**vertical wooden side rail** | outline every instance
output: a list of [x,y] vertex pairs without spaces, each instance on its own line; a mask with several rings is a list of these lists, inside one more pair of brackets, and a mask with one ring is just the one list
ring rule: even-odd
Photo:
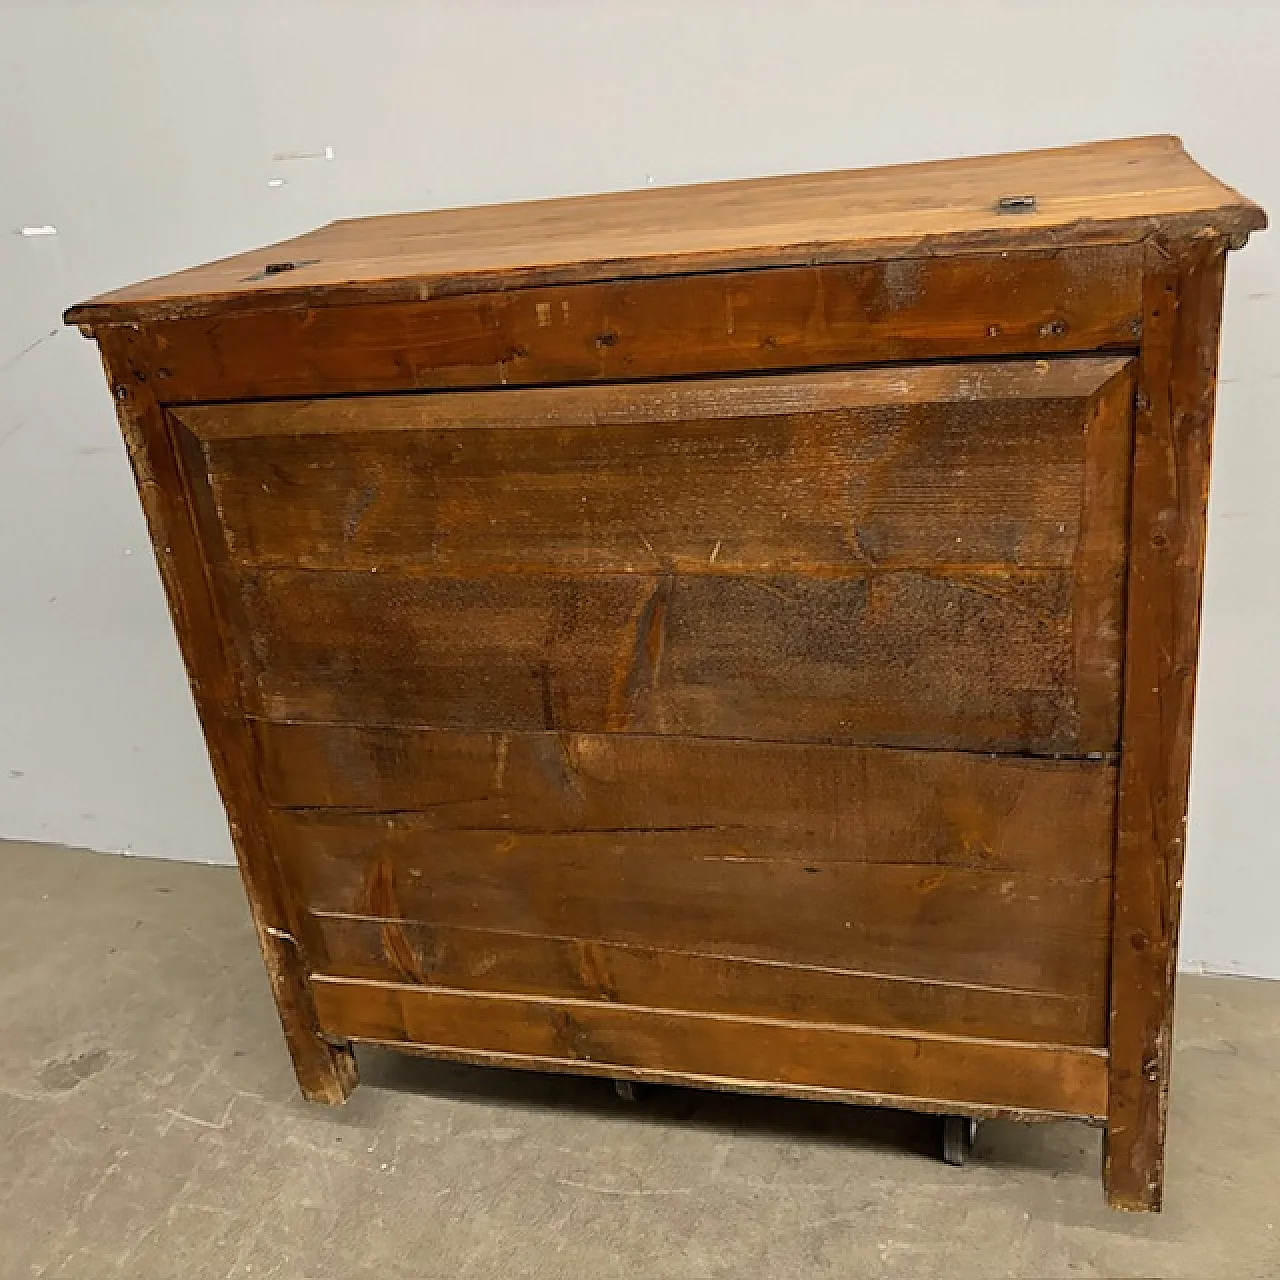
[[128,329],[107,327],[96,333],[149,528],[177,637],[185,661],[271,984],[300,1086],[307,1099],[334,1104],[344,1101],[358,1080],[351,1046],[331,1044],[321,1035],[304,960],[297,943],[277,865],[263,821],[267,806],[260,794],[255,745],[243,719],[238,682],[230,662],[180,470],[161,408],[142,369],[134,369],[129,358]]
[[1110,1204],[1127,1209],[1159,1209],[1162,1197],[1166,1116],[1172,1042],[1173,999],[1183,867],[1220,312],[1227,241],[1217,235],[1169,244],[1149,242],[1135,428],[1123,733],[1115,872],[1110,1040],[1111,1066],[1105,1178]]

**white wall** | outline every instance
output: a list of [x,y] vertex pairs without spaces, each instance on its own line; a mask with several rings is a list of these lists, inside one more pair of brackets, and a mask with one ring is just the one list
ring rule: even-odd
[[[482,2],[271,0],[0,0],[0,835],[215,862],[231,854],[94,346],[58,325],[62,307],[91,293],[289,235],[339,216],[696,180],[894,162],[1153,132],[1176,132],[1213,172],[1280,212],[1280,4],[1175,0],[944,0],[888,3]],[[1261,235],[1231,263],[1213,499],[1184,947],[1188,966],[1280,977],[1280,860],[1270,802],[1280,773],[1280,579],[1280,423],[1280,234]],[[272,161],[273,154],[328,147],[335,160]],[[17,227],[50,223],[57,238],[21,238]]]

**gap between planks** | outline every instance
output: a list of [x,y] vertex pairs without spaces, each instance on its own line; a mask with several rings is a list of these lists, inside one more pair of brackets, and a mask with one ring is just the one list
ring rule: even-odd
[[[647,739],[655,742],[686,741],[843,752],[875,751],[907,756],[925,752],[1004,761],[1018,761],[1049,766],[1079,766],[1104,768],[1115,765],[1121,759],[1118,751],[1078,754],[988,750],[948,746],[884,744],[880,743],[741,737],[683,732],[674,734],[612,730],[539,729],[443,726],[406,722],[378,722],[357,720],[303,719],[270,715],[250,711],[243,714],[244,721],[272,725],[412,734],[481,735],[492,737],[590,737]],[[289,806],[272,806],[288,813]],[[421,812],[421,807],[404,812]],[[324,809],[329,806],[307,806]]]
[[[997,363],[1020,363],[1033,364],[1046,361],[1112,357],[1138,358],[1141,348],[1139,343],[1117,342],[1088,347],[1035,352],[985,353],[911,357],[910,362],[888,359],[807,365],[770,366],[758,369],[737,369],[682,372],[658,372],[610,378],[576,378],[563,380],[535,377],[530,380],[484,385],[435,386],[390,390],[321,391],[298,394],[241,396],[224,399],[202,397],[198,400],[158,400],[161,409],[192,435],[196,435],[181,419],[182,411],[194,408],[236,408],[264,404],[466,394],[501,394],[515,390],[549,389],[570,390],[658,383],[718,382],[756,378],[778,378],[823,373],[895,371],[905,367],[964,366],[986,366]],[[1093,397],[1118,375],[1119,371],[1088,394]],[[265,313],[280,314],[289,308],[264,308]],[[303,306],[295,309],[304,312],[311,308]]]
[[[863,979],[898,982],[908,985],[1066,1001],[1078,1003],[1081,998],[1078,994],[991,984],[986,984],[821,965],[808,962],[781,960],[708,951],[652,946],[603,938],[588,938],[572,935],[550,934],[504,928],[387,917],[327,909],[307,908],[309,914],[318,919],[348,920],[378,925],[397,925],[409,923],[427,928],[444,928],[452,931],[491,934],[507,937],[568,943],[587,943],[646,954],[686,956],[702,959]],[[311,979],[364,982],[374,986],[391,985],[380,979],[356,979],[315,971],[310,974]],[[399,984],[410,990],[424,989],[415,984]],[[604,1003],[616,1008],[612,1002],[582,1001],[586,1004]],[[509,999],[525,998],[511,992]],[[748,1015],[744,1020],[757,1020]]]
[[363,988],[418,995],[456,997],[468,1000],[502,1002],[550,1007],[571,1007],[589,1010],[601,1008],[623,1014],[651,1014],[676,1018],[788,1029],[805,1029],[910,1041],[924,1040],[949,1044],[970,1045],[1026,1051],[1044,1051],[1105,1060],[1110,1056],[1107,1048],[981,1037],[843,1023],[821,1022],[700,1010],[672,1009],[664,1007],[585,999],[578,997],[483,991],[434,985],[401,983],[384,980],[335,976],[316,973],[310,979],[331,987]]

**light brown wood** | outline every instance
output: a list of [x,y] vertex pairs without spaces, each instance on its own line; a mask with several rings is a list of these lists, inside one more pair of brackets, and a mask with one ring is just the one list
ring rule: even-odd
[[[286,242],[112,293],[68,311],[68,322],[96,324],[265,306],[414,299],[552,283],[990,250],[1138,241],[1157,228],[1190,235],[1205,231],[1238,239],[1266,224],[1261,210],[1196,166],[1175,137],[1151,137],[1007,155],[413,214],[341,222]],[[1001,198],[1034,195],[1033,212],[1000,212]],[[286,263],[294,269],[272,274],[267,267]]]
[[1112,1069],[1106,1167],[1108,1194],[1112,1204],[1129,1209],[1159,1209],[1163,1192],[1165,1131],[1173,1030],[1174,992],[1184,856],[1214,402],[1226,246],[1218,240],[1187,246],[1152,245],[1135,438],[1124,738],[1118,825],[1111,1017]]
[[1098,1118],[1106,1115],[1106,1053],[1099,1050],[900,1033],[790,1021],[733,1018],[589,1002],[492,995],[318,977],[313,980],[322,1022],[331,1034],[389,1043],[408,1042],[423,1048],[478,1050],[506,1058],[513,1065],[568,1066],[609,1075],[614,1064],[675,1082],[743,1082],[787,1093],[791,1086],[841,1090],[856,1079],[859,1091],[907,1107],[923,1101],[964,1111],[966,1105]]

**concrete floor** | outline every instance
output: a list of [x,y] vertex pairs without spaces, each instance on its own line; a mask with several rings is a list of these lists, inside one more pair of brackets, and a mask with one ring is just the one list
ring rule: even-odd
[[617,1101],[608,1082],[479,1070],[372,1051],[361,1053],[364,1083],[344,1109],[310,1107],[297,1095],[234,870],[116,858],[45,846],[0,843],[0,1277],[151,1278],[566,1277],[949,1277],[1278,1277],[1280,1262],[1280,983],[1189,977],[1181,985],[1165,1214],[1131,1217],[1106,1210],[1099,1181],[1100,1133],[1082,1125],[985,1124],[971,1166],[955,1171],[936,1160],[934,1123],[913,1115],[656,1088],[636,1105]]

